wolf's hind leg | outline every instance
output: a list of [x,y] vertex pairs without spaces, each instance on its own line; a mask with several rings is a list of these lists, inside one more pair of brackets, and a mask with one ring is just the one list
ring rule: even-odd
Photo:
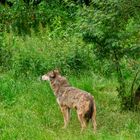
[[80,122],[81,126],[81,133],[87,126],[86,119],[85,121],[84,114],[82,113],[80,113],[77,111],[78,118]]

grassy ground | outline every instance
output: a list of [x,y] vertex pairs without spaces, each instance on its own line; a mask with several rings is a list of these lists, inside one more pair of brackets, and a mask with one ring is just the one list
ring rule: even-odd
[[55,98],[49,86],[48,82],[41,81],[37,78],[32,78],[29,80],[24,79],[14,80],[10,74],[4,74],[0,76],[0,138],[2,140],[91,140],[89,139],[96,140],[136,140],[140,139],[140,116],[138,112],[121,112],[119,108],[119,102],[115,88],[116,83],[111,80],[109,81],[103,79],[94,75],[90,76],[83,75],[79,77],[73,76],[68,76],[69,81],[72,85],[88,91],[93,94],[96,100],[97,110],[97,133],[93,134],[92,130],[91,125],[82,133],[80,133],[80,125],[77,118],[75,111],[72,111],[72,116],[71,121],[67,129],[65,130],[61,128],[63,124],[63,119]]

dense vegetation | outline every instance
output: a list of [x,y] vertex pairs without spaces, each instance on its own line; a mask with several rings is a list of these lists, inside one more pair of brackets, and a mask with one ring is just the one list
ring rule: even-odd
[[[0,106],[0,139],[85,139],[139,139],[140,131],[139,107],[137,105],[137,112],[135,105],[135,90],[140,86],[140,13],[140,0],[120,0],[122,1],[114,0],[83,0],[55,0],[23,1],[9,0],[6,2],[0,2]],[[48,84],[40,81],[40,77],[43,73],[56,68],[61,69],[61,73],[68,77],[72,85],[88,91],[95,96],[97,107],[97,116],[98,130],[96,135],[93,135],[90,128],[81,135],[79,129],[79,124],[76,118],[76,114],[72,111],[72,120],[68,129],[64,130],[60,129],[63,122],[61,114],[51,90]]]

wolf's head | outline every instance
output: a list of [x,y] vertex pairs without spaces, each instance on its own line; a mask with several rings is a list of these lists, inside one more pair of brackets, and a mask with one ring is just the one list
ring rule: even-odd
[[51,71],[46,74],[42,76],[42,80],[46,80],[51,81],[57,77],[59,74],[60,76],[60,74],[59,70],[55,70]]

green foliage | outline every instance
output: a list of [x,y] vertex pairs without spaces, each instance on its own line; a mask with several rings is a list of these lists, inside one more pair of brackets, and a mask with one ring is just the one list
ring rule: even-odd
[[93,59],[87,54],[89,53],[88,50],[87,50],[84,48],[78,48],[74,47],[77,49],[72,50],[66,57],[65,59],[67,67],[71,70],[73,70],[77,73],[78,73],[83,70],[87,70],[90,69],[90,65],[92,65],[88,63],[90,63],[90,59]]
[[6,48],[0,47],[0,68],[2,72],[2,70],[6,70],[10,69],[11,61],[12,54],[11,51],[10,51]]
[[0,72],[5,71],[10,69],[11,63],[12,54],[12,50],[7,47],[6,45],[7,45],[5,41],[5,38],[3,33],[0,33]]
[[[122,111],[121,108],[130,109],[132,106],[131,102],[132,100],[131,92],[132,82],[139,68],[140,62],[139,54],[140,50],[139,30],[140,26],[139,10],[139,1],[135,0],[120,0],[110,0],[106,1],[102,0],[91,0],[90,6],[80,6],[76,5],[75,1],[69,0],[42,0],[39,5],[34,6],[32,2],[27,5],[22,1],[10,0],[13,4],[12,8],[5,5],[0,5],[0,139],[5,140],[23,139],[44,140],[58,139],[63,140],[67,139],[80,140],[98,139],[113,140],[127,139],[136,140],[140,138],[140,125],[139,127],[140,117],[139,112]],[[97,108],[97,132],[94,136],[91,125],[81,135],[80,130],[80,125],[75,112],[73,110],[71,114],[72,118],[67,130],[60,129],[63,123],[62,115],[48,82],[40,81],[40,76],[45,73],[56,68],[60,69],[62,74],[66,76],[72,85],[89,92],[94,96]],[[139,86],[140,76],[134,81],[134,90]]]
[[[58,33],[62,30],[65,29],[65,25],[70,21],[71,21],[70,17],[73,15],[73,19],[72,20],[74,20],[74,14],[77,8],[73,6],[68,5],[64,3],[60,4],[59,0],[53,1],[48,1],[42,0],[42,2],[38,5],[35,8],[32,4],[32,3],[28,5],[22,1],[18,1],[18,2],[14,0],[13,2],[13,6],[12,7],[4,6],[0,6],[0,21],[1,31],[12,31],[19,35],[30,35],[32,30],[33,30],[38,33],[40,25],[41,26],[44,27],[48,26],[51,31],[57,30],[57,34]],[[71,16],[71,13],[70,12],[74,12]]]
[[39,75],[44,72],[44,69],[46,69],[44,65],[45,65],[44,62],[44,61],[41,57],[37,57],[39,56],[32,54],[34,55],[31,55],[27,53],[23,52],[23,53],[18,55],[21,55],[15,58],[14,58],[13,62],[14,60],[12,68],[14,69],[15,76],[24,76],[26,77],[30,75],[30,76],[32,75],[36,76]]
[[[27,77],[29,78],[33,76],[38,76],[50,70],[57,68],[61,69],[62,73],[68,74],[70,73],[77,74],[92,69],[93,61],[92,49],[89,46],[85,47],[85,43],[82,40],[73,38],[74,37],[69,36],[66,38],[67,42],[64,41],[66,40],[60,40],[59,38],[55,38],[54,36],[50,37],[53,34],[45,33],[44,32],[39,34],[39,36],[36,36],[36,34],[32,33],[32,37],[22,38],[17,37],[12,34],[6,33],[4,34],[5,38],[3,41],[5,42],[5,46],[2,47],[1,56],[1,61],[4,63],[1,63],[1,69],[7,68],[7,70],[12,71],[16,78],[19,77]],[[71,47],[71,42],[73,42],[73,44]],[[54,41],[54,37],[55,39],[57,41]]]
[[[103,1],[95,0],[93,3],[93,7],[83,9],[82,13],[80,10],[79,15],[83,18],[81,19],[82,23],[81,26],[83,30],[82,29],[83,35],[83,40],[88,43],[93,44],[93,52],[97,58],[101,61],[109,61],[110,63],[114,68],[113,68],[114,73],[116,70],[116,75],[118,80],[119,86],[118,88],[119,96],[122,100],[122,105],[126,103],[128,98],[134,98],[130,96],[126,99],[126,95],[128,95],[126,90],[126,86],[125,73],[128,73],[123,69],[127,70],[127,65],[125,60],[127,56],[128,60],[134,59],[139,62],[138,56],[139,48],[139,39],[137,38],[139,35],[139,26],[140,22],[139,17],[139,9],[135,8],[137,3],[136,1],[131,1],[131,5],[127,5],[129,4],[124,0],[120,1],[121,2],[115,1]],[[130,104],[130,102],[127,103]],[[107,64],[106,62],[105,65]],[[129,95],[131,94],[130,92]]]
[[[123,9],[126,5],[125,0],[120,2],[116,1],[101,2],[97,0],[98,1],[94,1],[95,6],[97,7],[92,7],[88,9],[84,9],[82,15],[84,16],[83,23],[84,21],[83,28],[84,33],[83,35],[83,39],[88,42],[94,43],[94,47],[93,47],[95,54],[101,58],[105,58],[109,59],[113,57],[114,53],[114,50],[117,51],[117,55],[119,55],[119,59],[120,59],[125,55],[127,55],[125,51],[125,48],[132,47],[135,45],[133,41],[136,41],[136,38],[139,32],[138,33],[139,23],[139,16],[136,14],[132,13],[131,7],[135,5],[134,1],[130,7],[128,5],[127,9]],[[124,42],[127,40],[131,41],[131,46],[130,46]],[[135,12],[139,13],[139,9],[137,12],[135,8]],[[125,10],[130,12],[124,12]]]

